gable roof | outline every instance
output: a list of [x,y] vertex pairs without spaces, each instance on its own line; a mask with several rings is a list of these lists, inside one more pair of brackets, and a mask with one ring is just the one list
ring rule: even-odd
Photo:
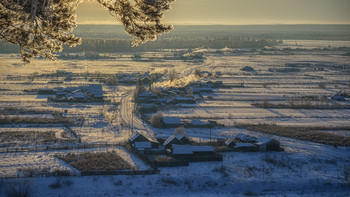
[[165,146],[169,144],[186,144],[191,141],[186,135],[179,134],[177,135],[173,135],[168,138],[164,143],[163,145],[165,145]]
[[278,141],[272,138],[266,136],[263,136],[259,137],[256,141],[258,142],[255,144],[260,145],[265,144],[270,142],[275,141],[279,143]]
[[225,141],[224,144],[228,146],[229,145],[232,143],[234,143],[232,139],[229,139]]
[[177,144],[181,144],[183,143],[179,140],[181,139],[176,138],[178,137],[173,135],[169,137],[164,143],[165,146],[169,144],[173,144],[174,142],[174,144],[179,143]]
[[151,141],[149,139],[140,133],[138,132],[136,132],[129,140],[132,142],[136,140],[136,139],[140,137],[140,138],[144,138],[146,142],[147,141]]
[[234,138],[241,140],[243,142],[256,142],[257,138],[256,137],[241,133],[240,133]]

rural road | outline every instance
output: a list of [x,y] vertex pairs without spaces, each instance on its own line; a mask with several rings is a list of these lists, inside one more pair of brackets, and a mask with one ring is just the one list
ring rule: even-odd
[[[123,125],[126,126],[125,128],[135,131],[139,131],[139,132],[147,135],[147,136],[152,138],[154,136],[154,132],[153,132],[151,127],[141,119],[134,113],[133,113],[135,105],[134,106],[133,97],[133,91],[129,91],[121,100],[120,110],[121,118]],[[130,128],[134,127],[133,128],[133,129]]]

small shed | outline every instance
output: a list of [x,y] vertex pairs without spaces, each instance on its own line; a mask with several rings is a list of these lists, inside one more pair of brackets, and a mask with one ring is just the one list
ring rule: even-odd
[[202,121],[199,119],[193,119],[191,120],[191,124],[193,127],[200,128],[206,128],[210,127],[210,122],[208,121]]
[[181,124],[181,120],[180,117],[163,117],[162,120],[163,124],[165,128],[175,128],[181,126],[182,122]]
[[260,152],[273,151],[279,151],[280,149],[280,142],[276,140],[266,136],[262,136],[257,139],[257,143],[256,144],[258,147]]

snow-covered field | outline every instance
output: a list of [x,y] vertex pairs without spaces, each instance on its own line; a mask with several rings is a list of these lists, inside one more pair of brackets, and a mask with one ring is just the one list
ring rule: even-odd
[[[349,65],[349,57],[336,52],[328,52],[312,53],[303,52],[285,55],[260,55],[254,52],[242,54],[207,54],[204,63],[185,62],[174,60],[166,62],[140,62],[125,58],[118,60],[60,60],[53,62],[41,60],[35,60],[30,64],[23,65],[17,55],[0,55],[0,110],[12,107],[42,111],[38,114],[9,112],[0,114],[3,117],[15,117],[19,118],[34,117],[52,117],[51,111],[67,111],[67,117],[71,119],[80,118],[84,121],[71,127],[83,143],[117,143],[125,141],[130,135],[130,124],[134,125],[135,129],[164,138],[171,135],[175,129],[155,129],[144,123],[132,113],[133,107],[131,94],[136,86],[124,85],[103,85],[104,93],[113,103],[59,103],[47,102],[46,98],[37,96],[35,90],[41,88],[67,87],[100,82],[81,77],[59,84],[47,83],[52,79],[38,78],[30,80],[33,75],[54,73],[59,70],[76,73],[85,73],[116,74],[122,72],[161,72],[174,68],[184,81],[196,79],[183,78],[196,70],[222,73],[214,77],[201,80],[221,80],[228,87],[215,89],[212,95],[212,100],[204,100],[191,107],[181,107],[161,111],[165,116],[178,116],[185,120],[198,119],[213,119],[227,127],[222,128],[204,129],[186,129],[186,133],[198,141],[209,140],[209,135],[213,138],[232,138],[241,131],[258,137],[264,134],[237,128],[234,124],[245,123],[251,124],[262,123],[271,123],[279,125],[306,126],[350,126],[350,108],[340,108],[350,104],[348,97],[345,101],[328,101],[327,106],[338,106],[333,109],[260,108],[251,104],[267,101],[274,104],[287,104],[287,99],[291,97],[316,96],[325,96],[329,98],[341,90],[350,93],[350,70],[332,68],[332,66]],[[346,182],[343,172],[345,166],[350,166],[350,147],[337,147],[276,136],[271,136],[281,142],[284,152],[262,153],[242,153],[232,152],[224,153],[224,162],[191,163],[188,167],[159,168],[160,172],[154,175],[124,176],[90,176],[24,178],[31,186],[35,196],[249,196],[253,195],[266,196],[350,196],[350,187]],[[53,169],[78,171],[53,155],[59,153],[86,151],[104,151],[115,150],[128,162],[139,169],[146,170],[150,167],[123,148],[97,148],[70,150],[55,150],[9,153],[0,153],[0,178],[6,176],[18,176],[18,168]],[[29,131],[35,130],[41,132],[52,130],[60,136],[65,132],[74,140],[62,124],[54,125],[41,124],[37,125],[12,123],[0,125],[0,132]],[[323,64],[325,70],[311,71],[301,66],[301,72],[270,72],[269,69],[284,69],[287,63],[306,63]],[[0,179],[0,196],[4,196],[9,183],[19,181],[15,179]],[[330,133],[346,137],[350,136],[350,130],[322,130]],[[245,65],[254,68],[254,72],[245,72],[241,70]],[[61,187],[55,189],[49,187],[57,181],[61,181]],[[306,41],[297,43],[306,47],[310,45]],[[290,41],[285,44],[292,46],[296,42]],[[16,142],[16,146],[20,146],[22,142]]]

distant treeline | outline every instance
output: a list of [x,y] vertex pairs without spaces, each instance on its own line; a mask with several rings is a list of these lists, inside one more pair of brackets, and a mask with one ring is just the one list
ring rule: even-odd
[[224,37],[208,38],[201,37],[197,38],[183,38],[161,39],[154,42],[150,42],[145,44],[140,45],[137,47],[132,47],[130,39],[113,39],[109,40],[105,39],[84,39],[82,44],[74,48],[65,48],[64,52],[78,52],[85,51],[108,52],[134,52],[155,50],[162,49],[191,49],[201,47],[207,47],[216,49],[220,49],[225,47],[234,48],[260,48],[266,46],[272,46],[278,44],[278,42],[274,40],[239,40],[233,39],[229,37]]
[[[126,34],[122,26],[114,25],[80,25],[75,29],[74,34],[83,38],[83,44],[74,48],[65,47],[63,52],[81,52],[85,51],[106,52],[135,52],[162,49],[182,49],[202,47],[207,47],[217,49],[226,47],[233,48],[260,48],[266,46],[272,46],[280,43],[280,40],[284,40],[288,39],[295,40],[350,40],[350,25],[257,25],[225,26],[221,25],[213,26],[175,26],[174,30],[167,34],[160,36],[156,42],[149,42],[136,47],[131,47],[131,37]],[[0,42],[0,53],[14,53],[19,52],[19,47],[15,45]]]

